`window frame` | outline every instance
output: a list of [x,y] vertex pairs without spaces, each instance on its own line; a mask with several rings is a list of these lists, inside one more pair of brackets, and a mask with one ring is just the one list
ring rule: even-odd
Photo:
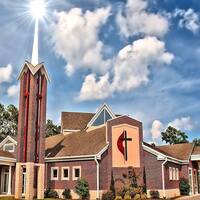
[[[7,143],[3,145],[3,151],[12,152],[16,151],[15,150],[15,147],[14,143]],[[8,151],[6,150],[5,149],[6,146],[9,146],[12,145],[13,149]]]
[[[65,166],[61,168],[61,180],[69,180],[70,178],[70,167],[66,166]],[[68,177],[64,177],[64,170],[67,169],[68,171]]]
[[[77,179],[81,178],[81,166],[73,166],[73,180],[79,180]],[[79,169],[79,177],[75,177],[75,169]]]
[[173,171],[172,167],[169,167],[169,180],[172,181],[173,179]]
[[176,180],[179,180],[179,168],[176,168]]
[[[58,180],[59,178],[59,167],[51,167],[51,180]],[[57,170],[57,177],[54,177],[53,175],[53,171],[56,170]]]

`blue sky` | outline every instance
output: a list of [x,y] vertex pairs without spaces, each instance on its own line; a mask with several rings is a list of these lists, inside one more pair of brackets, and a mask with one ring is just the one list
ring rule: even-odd
[[[47,3],[47,15],[44,21],[40,22],[39,43],[39,60],[44,61],[51,79],[48,88],[47,118],[53,119],[56,123],[60,123],[60,111],[71,111],[94,112],[104,102],[108,103],[115,113],[127,114],[143,122],[145,141],[161,142],[160,131],[164,130],[169,124],[188,133],[190,140],[199,137],[200,125],[200,78],[200,2],[196,0],[169,1],[165,0],[160,1],[152,0],[105,1],[81,0],[72,1],[68,0],[49,1]],[[27,11],[27,7],[30,1],[10,0],[1,0],[0,6],[0,102],[7,105],[12,103],[18,106],[18,93],[19,89],[17,76],[25,60],[30,60],[32,48],[34,28],[34,21]]]

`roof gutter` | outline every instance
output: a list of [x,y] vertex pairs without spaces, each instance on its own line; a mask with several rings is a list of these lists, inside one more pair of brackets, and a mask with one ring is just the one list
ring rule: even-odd
[[162,180],[163,194],[163,198],[166,198],[165,185],[165,170],[164,172],[165,168],[164,167],[166,166],[163,166],[167,163],[168,159],[166,157],[165,160],[162,164]]

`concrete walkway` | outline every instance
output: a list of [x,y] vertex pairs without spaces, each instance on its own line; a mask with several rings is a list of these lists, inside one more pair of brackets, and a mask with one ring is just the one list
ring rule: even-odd
[[193,195],[195,196],[190,196],[180,197],[175,200],[200,200],[200,195]]

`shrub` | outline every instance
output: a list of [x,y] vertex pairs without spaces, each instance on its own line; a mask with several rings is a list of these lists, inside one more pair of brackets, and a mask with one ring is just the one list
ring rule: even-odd
[[160,198],[160,195],[158,191],[150,191],[150,194],[151,198],[158,198],[156,199]]
[[141,200],[146,200],[147,199],[147,195],[145,194],[141,194]]
[[140,194],[136,194],[134,198],[134,200],[141,200]]
[[115,200],[123,200],[121,196],[117,195],[115,198]]
[[65,199],[72,199],[72,197],[71,192],[69,188],[65,188],[65,189],[62,194]]
[[114,200],[115,199],[114,195],[112,191],[108,191],[105,193],[103,193],[102,198],[102,200]]
[[115,182],[113,174],[113,171],[111,171],[111,179],[110,188],[110,192],[111,190],[115,197],[116,192],[115,189]]
[[183,178],[180,179],[179,187],[181,195],[189,195],[190,189],[189,181],[187,179]]
[[54,190],[50,188],[48,188],[44,193],[44,197],[47,198],[58,198],[59,197],[57,192]]
[[89,185],[87,181],[83,178],[79,178],[81,179],[78,179],[76,184],[75,187],[75,191],[81,198],[83,200],[89,199]]
[[127,194],[124,196],[124,200],[131,200],[131,196]]

